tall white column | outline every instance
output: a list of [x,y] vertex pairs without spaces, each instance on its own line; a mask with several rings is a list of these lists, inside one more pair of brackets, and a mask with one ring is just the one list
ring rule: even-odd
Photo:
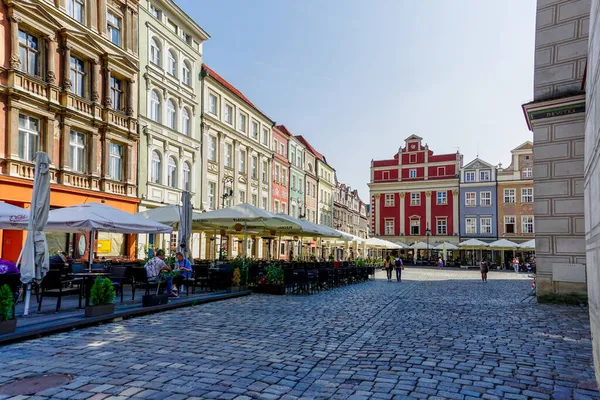
[[399,192],[399,199],[400,203],[399,208],[400,208],[399,217],[400,231],[400,235],[405,235],[405,197],[406,193],[405,192],[401,192],[400,194]]
[[452,190],[453,212],[453,230],[452,232],[448,232],[448,235],[454,235],[454,233],[458,233],[459,231],[459,201],[460,203],[459,195],[459,191],[455,189],[453,190]]
[[430,191],[426,191],[425,193],[426,199],[425,197],[426,205],[426,229],[428,228],[432,230],[433,233],[433,231],[431,223],[431,210],[432,192]]
[[424,168],[424,179],[427,180],[428,180],[428,151],[429,149],[427,144],[426,146],[424,146],[425,151],[424,156],[425,167]]
[[378,193],[376,194],[375,195],[375,234],[376,236],[381,234],[380,229],[380,212],[379,207],[380,209],[380,196],[382,196]]

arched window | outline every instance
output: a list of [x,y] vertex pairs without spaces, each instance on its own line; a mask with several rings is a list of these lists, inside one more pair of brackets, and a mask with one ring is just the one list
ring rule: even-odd
[[190,117],[188,109],[185,106],[182,110],[181,121],[181,133],[185,134],[186,136],[190,136],[191,134]]
[[191,191],[191,168],[189,163],[188,162],[184,162],[183,167],[183,186],[184,190]]
[[177,59],[175,54],[173,50],[169,50],[168,55],[168,71],[171,75],[176,77],[177,75]]
[[152,153],[151,167],[151,171],[150,178],[152,183],[161,183],[161,158],[159,154],[156,150],[153,150]]
[[151,93],[149,105],[150,107],[149,113],[152,120],[156,122],[161,122],[161,103],[160,96],[156,90],[153,90]]
[[161,49],[158,41],[155,37],[151,39],[150,48],[150,61],[154,64],[160,67],[162,66],[161,59]]
[[167,125],[172,129],[176,129],[176,107],[174,102],[170,99],[169,98],[167,105]]
[[168,162],[168,185],[171,187],[176,188],[177,186],[177,164],[174,158],[173,157],[169,157]]
[[184,60],[182,70],[182,79],[183,83],[189,86],[191,86],[191,68],[189,62],[186,60]]

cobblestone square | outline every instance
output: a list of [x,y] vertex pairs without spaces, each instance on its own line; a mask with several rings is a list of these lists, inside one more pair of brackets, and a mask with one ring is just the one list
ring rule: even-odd
[[82,399],[245,399],[375,398],[470,399],[599,399],[593,372],[588,310],[580,307],[537,305],[528,295],[531,283],[527,276],[491,271],[488,284],[478,281],[478,271],[443,271],[431,269],[406,269],[403,283],[387,282],[379,272],[377,280],[307,296],[279,296],[256,295],[171,311],[0,347],[0,385],[24,377],[48,373],[71,373],[76,378],[68,385],[39,392],[31,398]]

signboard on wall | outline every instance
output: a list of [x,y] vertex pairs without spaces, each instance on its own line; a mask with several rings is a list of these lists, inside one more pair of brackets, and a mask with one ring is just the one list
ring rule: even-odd
[[102,254],[106,254],[111,252],[111,240],[98,240],[97,243],[97,253]]

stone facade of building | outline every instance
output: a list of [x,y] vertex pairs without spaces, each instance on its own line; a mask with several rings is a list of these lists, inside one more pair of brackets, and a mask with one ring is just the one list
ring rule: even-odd
[[367,239],[367,221],[366,206],[360,198],[357,190],[353,190],[348,186],[338,181],[336,176],[336,182],[334,194],[334,228],[347,233],[363,238]]

